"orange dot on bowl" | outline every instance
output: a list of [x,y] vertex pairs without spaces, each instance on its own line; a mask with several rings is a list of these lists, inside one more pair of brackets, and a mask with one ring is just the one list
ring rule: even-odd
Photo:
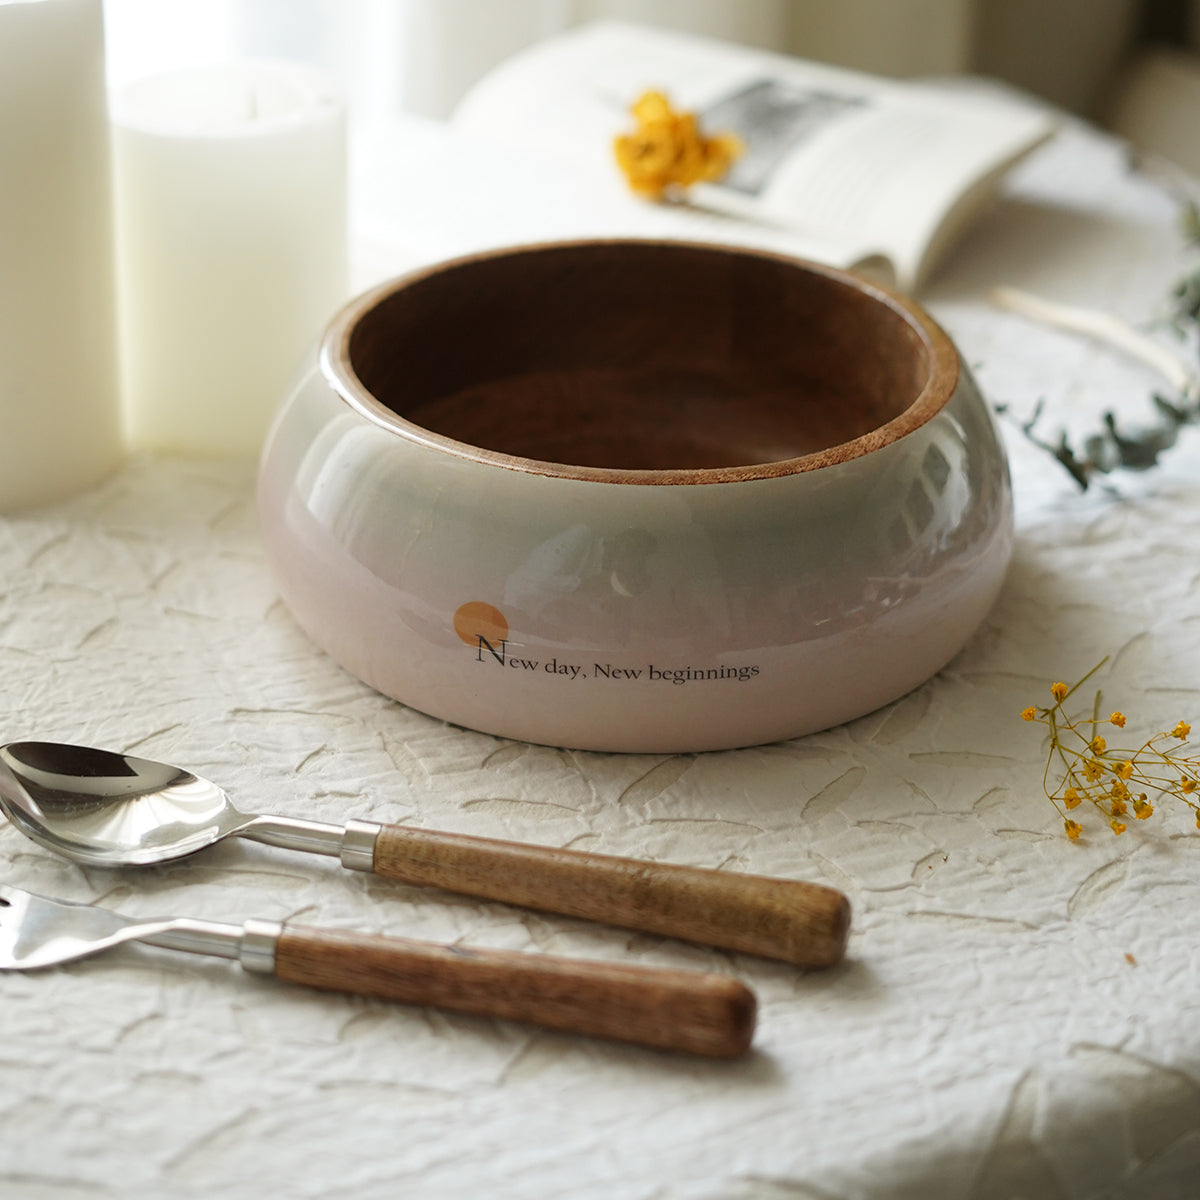
[[454,615],[454,628],[459,638],[469,645],[476,646],[481,637],[493,646],[508,637],[509,627],[506,618],[495,606],[482,601],[472,601],[459,606]]

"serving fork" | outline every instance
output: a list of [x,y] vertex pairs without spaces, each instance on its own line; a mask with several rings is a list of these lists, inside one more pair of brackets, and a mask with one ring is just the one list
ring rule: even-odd
[[652,1047],[716,1057],[737,1056],[750,1046],[756,1019],[756,996],[739,981],[709,973],[565,958],[532,953],[477,949],[337,930],[324,930],[256,918],[237,925],[180,917],[135,920],[101,907],[54,899],[0,884],[0,970],[32,970],[74,961],[127,942],[236,960],[247,971],[321,989],[342,991],[484,1016],[521,1021],[561,1031],[620,1040]]

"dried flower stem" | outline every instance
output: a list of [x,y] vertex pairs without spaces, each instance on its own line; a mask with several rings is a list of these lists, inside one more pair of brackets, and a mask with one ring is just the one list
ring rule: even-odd
[[1110,313],[1057,303],[1015,288],[1003,286],[994,288],[989,295],[993,303],[1000,307],[1041,323],[1094,338],[1124,352],[1160,373],[1177,393],[1192,394],[1197,388],[1197,372],[1179,356]]

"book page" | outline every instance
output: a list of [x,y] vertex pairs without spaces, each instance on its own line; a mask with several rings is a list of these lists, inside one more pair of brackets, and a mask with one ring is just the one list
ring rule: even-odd
[[744,154],[722,183],[693,189],[694,207],[724,212],[735,219],[721,228],[729,235],[743,221],[749,227],[738,240],[776,246],[785,230],[818,250],[810,256],[841,266],[872,257],[889,259],[898,285],[913,290],[1000,173],[1050,133],[1052,124],[1040,110],[1011,101],[947,93],[713,41],[638,27],[604,22],[540,43],[502,65],[471,90],[452,120],[455,127],[509,146],[555,157],[590,187],[615,202],[628,191],[612,157],[612,138],[632,125],[627,108],[645,89],[665,90],[676,107],[697,112],[707,133],[733,132],[744,142]]
[[[798,122],[761,122],[765,127],[785,130],[773,140],[784,143],[769,162],[767,154],[747,155],[720,185],[703,188],[703,201],[717,207],[785,220],[797,213],[808,228],[841,243],[867,237],[892,259],[897,278],[914,288],[1003,172],[1044,135],[1042,116],[948,87],[943,93],[912,87],[884,98],[807,91],[795,103],[800,111]],[[738,120],[717,125],[730,106],[727,100],[704,111],[711,128],[738,127]],[[740,123],[745,128],[753,125],[753,117]]]

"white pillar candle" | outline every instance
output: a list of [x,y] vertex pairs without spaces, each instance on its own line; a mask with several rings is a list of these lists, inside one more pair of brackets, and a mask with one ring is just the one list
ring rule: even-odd
[[299,64],[248,62],[150,76],[118,92],[113,101],[117,212],[118,291],[125,390],[130,438],[134,446],[197,453],[257,454],[271,416],[301,358],[348,295],[345,106],[337,84],[325,74]]
[[0,0],[0,512],[49,502],[96,483],[119,464],[122,448],[113,276],[111,179],[101,0]]

